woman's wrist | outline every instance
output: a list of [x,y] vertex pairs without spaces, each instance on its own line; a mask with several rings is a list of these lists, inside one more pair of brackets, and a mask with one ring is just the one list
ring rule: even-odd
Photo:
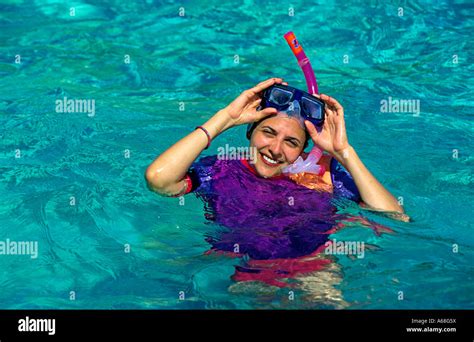
[[220,134],[232,126],[233,124],[230,117],[224,110],[220,110],[212,117],[205,123],[201,126],[208,131],[211,139],[215,138]]
[[347,145],[349,146],[339,151],[334,151],[333,156],[346,170],[349,164],[350,160],[356,157],[356,153],[354,149],[351,145]]
[[235,126],[235,120],[233,119],[232,118],[226,110],[225,108],[217,112],[216,115],[219,115],[223,117],[223,122],[225,122],[224,128],[222,130],[223,133],[226,130]]

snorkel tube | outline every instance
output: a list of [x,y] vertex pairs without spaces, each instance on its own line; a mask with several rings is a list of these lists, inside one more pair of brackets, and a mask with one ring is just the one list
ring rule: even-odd
[[290,47],[298,62],[298,64],[301,68],[304,74],[306,81],[308,93],[313,94],[318,94],[318,87],[315,75],[309,59],[306,55],[302,47],[298,42],[295,35],[291,30],[284,35],[284,37]]
[[[318,94],[318,87],[315,75],[311,64],[302,47],[298,42],[295,35],[291,30],[284,35],[284,37],[290,47],[298,62],[298,64],[301,68],[304,74],[306,81],[308,93],[313,94]],[[323,153],[324,152],[315,145],[310,152],[306,160],[304,160],[301,156],[292,164],[286,167],[282,171],[285,173],[299,173],[303,172],[314,173],[322,176],[326,172],[325,167],[317,164]]]

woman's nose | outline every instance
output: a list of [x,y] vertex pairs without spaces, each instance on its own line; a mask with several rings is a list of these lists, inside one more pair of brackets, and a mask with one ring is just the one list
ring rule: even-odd
[[271,157],[274,157],[276,159],[280,158],[282,154],[282,141],[278,140],[280,139],[275,139],[272,143],[269,148],[270,153],[274,156]]

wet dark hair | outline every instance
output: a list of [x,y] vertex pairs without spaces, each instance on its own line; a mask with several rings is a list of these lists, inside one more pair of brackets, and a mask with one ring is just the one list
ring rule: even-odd
[[[267,119],[273,116],[268,116],[261,119],[261,120],[248,125],[246,136],[249,141],[251,138],[251,136],[255,128],[262,122],[266,119]],[[307,130],[305,128],[305,140],[303,148],[303,152],[307,147],[310,139],[311,138]]]

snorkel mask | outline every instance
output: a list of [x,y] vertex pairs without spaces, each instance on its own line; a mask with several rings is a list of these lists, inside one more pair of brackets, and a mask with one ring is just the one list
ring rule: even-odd
[[[292,87],[276,84],[265,90],[261,106],[257,110],[269,107],[275,108],[289,116],[297,118],[302,124],[303,130],[305,127],[304,120],[309,120],[317,127],[322,127],[324,120],[324,103],[310,94],[318,94],[318,87],[315,75],[310,62],[303,49],[297,40],[293,32],[290,31],[284,35],[284,37],[296,58],[304,74],[308,90],[308,93]],[[258,122],[247,125],[247,137],[249,140],[253,130],[258,124]],[[298,111],[300,115],[297,115]]]
[[[279,84],[275,84],[265,90],[263,94],[261,104],[256,110],[261,110],[270,107],[277,109],[278,111],[276,115],[285,115],[291,118],[296,118],[303,130],[305,130],[305,126],[304,121],[307,120],[311,122],[317,127],[321,127],[324,122],[324,112],[325,106],[324,102],[320,100],[308,93],[292,87]],[[248,138],[255,127],[258,123],[249,124],[247,131]]]
[[[277,115],[284,113],[289,117],[295,117],[300,123],[305,130],[304,120],[309,120],[318,128],[322,127],[324,120],[325,103],[311,94],[318,94],[318,87],[315,75],[310,62],[302,47],[298,42],[294,33],[290,31],[284,35],[284,37],[296,58],[305,76],[308,92],[303,91],[292,87],[276,84],[268,88],[264,92],[262,102],[258,110],[269,107],[275,108],[279,111]],[[284,173],[288,173],[309,172],[321,175],[325,172],[324,167],[316,164],[324,153],[315,145],[309,154],[309,156],[304,162],[301,156],[294,163],[283,170]],[[252,132],[259,122],[248,125],[246,137],[250,140]]]
[[301,90],[288,86],[276,84],[265,90],[260,108],[262,109],[270,107],[277,109],[279,113],[284,113],[290,117],[293,117],[302,122],[302,127],[305,129],[304,120],[308,120],[318,127],[322,126],[324,122],[324,112],[325,106],[324,102],[310,94]]

